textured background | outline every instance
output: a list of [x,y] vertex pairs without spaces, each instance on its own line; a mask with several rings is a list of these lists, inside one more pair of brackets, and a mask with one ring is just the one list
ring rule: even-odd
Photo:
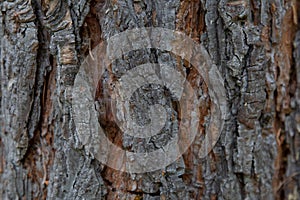
[[[300,33],[300,3],[296,0],[180,0],[90,0],[8,0],[0,2],[0,77],[1,122],[0,149],[0,199],[86,199],[257,199],[284,199],[295,200],[300,199]],[[80,65],[89,52],[100,42],[120,32],[137,27],[162,27],[182,31],[195,40],[203,44],[224,78],[228,101],[228,115],[221,137],[216,146],[205,160],[197,159],[198,139],[180,159],[164,169],[154,172],[142,174],[128,174],[115,171],[102,165],[84,150],[84,146],[78,138],[72,116],[72,86]],[[149,145],[146,141],[141,141],[122,136],[113,122],[111,113],[107,103],[110,99],[110,93],[104,90],[111,74],[107,71],[107,75],[99,85],[99,92],[96,99],[102,110],[99,120],[106,131],[107,136],[116,144],[132,150],[145,151],[161,147],[177,130],[172,125],[178,119],[178,112],[169,95],[160,88],[145,88],[137,91],[138,113],[146,109],[146,104],[160,97],[170,106],[169,115],[175,116],[163,134]],[[189,64],[168,53],[153,49],[145,49],[132,52],[113,63],[112,68],[119,71],[116,76],[138,64],[150,62],[166,63],[179,69],[188,68]],[[200,75],[191,70],[187,74],[194,88],[198,89],[202,104],[201,109],[203,116],[210,116],[210,100],[207,94],[207,88]],[[202,117],[199,131],[205,132],[206,121]],[[142,116],[139,120],[144,124]]]

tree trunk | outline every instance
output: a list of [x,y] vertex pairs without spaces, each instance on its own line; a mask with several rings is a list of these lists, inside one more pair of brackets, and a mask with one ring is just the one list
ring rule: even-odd
[[[0,1],[0,60],[1,64],[0,73],[1,126],[0,145],[0,189],[1,199],[183,199],[300,199],[300,30],[300,2],[296,0],[274,0],[266,1],[244,0],[156,0],[76,0],[72,1],[48,0],[23,0],[9,1]],[[81,68],[86,57],[94,58],[93,50],[101,43],[122,32],[143,27],[158,27],[180,31],[205,47],[211,61],[216,65],[223,79],[226,93],[226,110],[223,129],[214,147],[204,159],[199,157],[199,142],[202,134],[209,134],[207,128],[212,120],[213,103],[206,76],[195,71],[193,66],[179,56],[159,49],[141,49],[128,52],[114,62],[97,83],[97,91],[94,100],[98,108],[98,119],[107,137],[113,143],[126,150],[146,152],[162,148],[177,133],[176,125],[181,121],[179,108],[168,91],[153,84],[141,89],[136,90],[133,99],[136,109],[133,113],[142,117],[135,117],[139,123],[147,123],[148,118],[144,114],[149,106],[161,101],[168,103],[167,122],[163,130],[156,139],[151,138],[151,146],[148,140],[123,135],[121,130],[115,122],[110,102],[113,96],[111,83],[136,66],[147,63],[165,63],[185,72],[186,78],[200,97],[199,134],[184,154],[171,164],[155,171],[140,173],[125,172],[114,169],[100,162],[88,146],[97,137],[87,131],[80,135],[75,118],[73,100],[73,88],[77,73]]]

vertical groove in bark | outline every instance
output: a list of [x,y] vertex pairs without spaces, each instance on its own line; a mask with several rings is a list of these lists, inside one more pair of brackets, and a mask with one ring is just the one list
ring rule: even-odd
[[200,36],[205,30],[206,25],[205,24],[205,11],[201,1],[199,0],[194,0],[192,1],[181,1],[180,6],[177,12],[176,21],[176,29],[180,31],[184,32],[189,36],[195,40],[195,41],[200,42]]
[[278,149],[279,147],[278,156],[276,162],[276,174],[274,184],[276,196],[277,199],[300,199],[299,180],[300,175],[299,160],[300,145],[299,140],[300,131],[299,126],[299,55],[299,21],[300,3],[297,1],[292,1],[288,8],[283,20],[278,34],[280,38],[278,48],[278,52],[275,56],[276,71],[277,79],[276,83],[277,87],[275,99],[276,101],[276,122],[275,127]]

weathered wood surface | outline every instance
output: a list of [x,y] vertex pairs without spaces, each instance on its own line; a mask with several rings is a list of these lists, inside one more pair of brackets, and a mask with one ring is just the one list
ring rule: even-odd
[[[224,0],[160,0],[156,1],[144,0],[75,0],[71,1],[47,0],[0,1],[0,64],[1,133],[0,138],[0,199],[198,199],[300,199],[300,30],[300,2],[295,0],[282,1],[278,0],[263,1],[245,0],[228,1]],[[182,31],[198,42],[204,45],[224,78],[228,101],[228,118],[219,141],[207,158],[203,160],[197,158],[197,140],[184,156],[168,167],[159,171],[142,174],[126,174],[105,167],[85,151],[76,131],[72,115],[72,86],[80,65],[91,49],[104,40],[118,33],[132,28],[149,26],[167,28]],[[128,60],[120,60],[112,66],[116,68],[130,68],[134,64],[149,62],[167,62],[171,65],[178,65],[178,60],[168,53],[155,50],[140,50],[128,56]],[[110,112],[99,118],[109,137],[125,147],[138,148],[139,142],[130,138],[120,138],[110,119]],[[209,115],[209,99],[203,99],[203,115]],[[205,85],[194,85],[204,94],[206,90]],[[153,143],[163,143],[168,141],[168,137],[163,137]],[[138,91],[141,99],[145,99],[143,91]],[[101,103],[104,98],[100,93],[97,100]],[[153,148],[142,143],[143,147],[147,150]],[[170,129],[167,136],[175,133]],[[203,119],[202,126],[206,123]]]

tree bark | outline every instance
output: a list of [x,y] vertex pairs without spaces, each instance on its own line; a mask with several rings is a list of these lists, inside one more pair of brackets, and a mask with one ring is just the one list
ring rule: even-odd
[[[262,1],[248,0],[156,0],[75,0],[71,1],[49,0],[0,1],[0,77],[1,122],[0,147],[0,199],[168,199],[286,199],[293,200],[300,199],[300,23],[300,2],[295,0],[282,1],[278,0]],[[196,139],[186,152],[175,162],[161,170],[139,174],[121,172],[104,165],[88,152],[77,131],[72,109],[72,93],[75,78],[84,60],[98,44],[121,32],[142,27],[160,27],[180,31],[191,37],[194,41],[203,45],[224,79],[228,106],[223,131],[216,145],[204,160],[198,157],[199,146]],[[153,141],[154,147],[138,140],[123,136],[112,119],[109,103],[111,94],[103,90],[110,87],[102,80],[99,84],[95,102],[108,108],[99,117],[99,121],[105,131],[107,137],[123,148],[150,150],[168,142],[175,129],[169,128],[164,132],[165,136]],[[190,65],[170,53],[154,49],[141,49],[130,53],[112,64],[112,69],[127,70],[141,63],[164,63],[184,69]],[[193,87],[203,95],[199,132],[205,133],[205,128],[209,123],[204,116],[210,116],[211,104],[203,77],[191,70],[188,80],[193,82]],[[158,93],[171,104],[170,115],[174,114],[178,121],[180,113],[172,103],[171,95],[161,90],[152,87],[137,91],[137,102],[149,101],[147,94],[153,99],[158,99]],[[116,78],[122,74],[115,73]],[[154,92],[145,93],[149,89]],[[109,77],[112,72],[106,72]],[[142,112],[147,108],[142,106]]]

